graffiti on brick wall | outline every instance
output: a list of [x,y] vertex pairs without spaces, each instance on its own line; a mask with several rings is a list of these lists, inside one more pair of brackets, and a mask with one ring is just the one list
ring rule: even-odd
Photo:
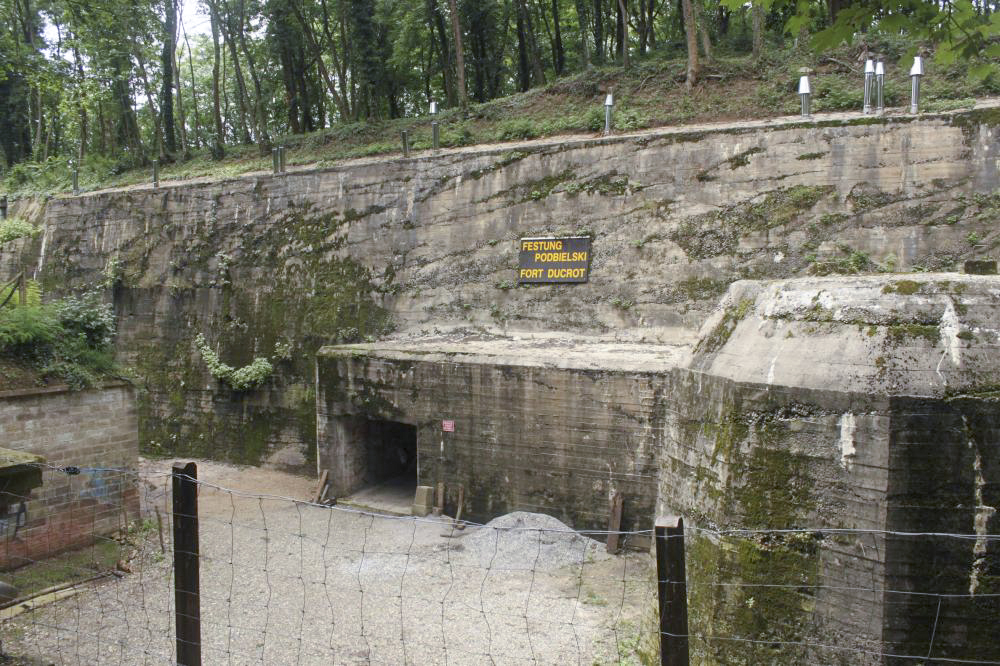
[[108,502],[113,492],[113,484],[109,484],[101,471],[94,470],[89,472],[90,477],[80,494],[80,499],[94,499],[101,503]]
[[22,501],[16,504],[12,504],[5,507],[0,507],[0,535],[6,539],[12,539],[16,537],[18,530],[26,524],[27,520],[27,509],[25,501]]

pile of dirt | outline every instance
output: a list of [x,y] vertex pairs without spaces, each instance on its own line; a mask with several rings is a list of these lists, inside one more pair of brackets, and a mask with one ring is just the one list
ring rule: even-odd
[[470,529],[470,533],[462,539],[465,552],[478,559],[481,566],[495,569],[518,570],[551,570],[570,565],[578,565],[612,557],[606,552],[604,544],[579,533],[552,516],[528,512],[514,512],[496,518],[483,526]]

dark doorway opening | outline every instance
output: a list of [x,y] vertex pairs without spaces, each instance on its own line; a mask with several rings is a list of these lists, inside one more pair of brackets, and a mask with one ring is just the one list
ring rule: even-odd
[[365,420],[360,429],[363,440],[361,454],[362,462],[359,489],[350,496],[351,501],[371,508],[406,514],[410,513],[417,485],[417,427],[408,424],[384,420]]
[[404,477],[410,479],[415,489],[417,466],[417,435],[415,426],[391,421],[369,420],[366,425],[365,439],[366,443],[366,472],[364,480],[365,485],[376,485]]

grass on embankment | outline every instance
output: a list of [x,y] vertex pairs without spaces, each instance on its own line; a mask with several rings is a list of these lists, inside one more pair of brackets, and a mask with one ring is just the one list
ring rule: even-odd
[[[702,81],[689,92],[684,85],[685,58],[677,49],[637,59],[629,70],[614,66],[590,69],[521,94],[470,106],[467,113],[452,108],[439,113],[442,146],[452,147],[580,133],[600,133],[604,123],[603,96],[612,88],[615,95],[614,125],[617,132],[696,123],[747,120],[792,115],[799,112],[797,89],[800,66],[812,67],[813,112],[861,110],[863,66],[858,47],[845,47],[822,56],[792,49],[770,51],[757,63],[748,55],[719,53],[702,71]],[[400,131],[408,130],[412,150],[428,149],[431,144],[430,116],[343,124],[305,135],[276,136],[273,141],[287,145],[288,166],[312,165],[322,167],[350,158],[401,153]],[[1000,80],[969,81],[964,63],[942,68],[929,61],[922,84],[922,110],[932,112],[972,107],[975,98],[1000,94]],[[190,158],[161,166],[160,181],[208,178],[219,180],[271,168],[271,154],[261,155],[258,146],[229,145],[224,160],[212,160],[205,149],[195,150]],[[45,162],[18,165],[6,173],[0,187],[0,194],[27,195],[66,193],[72,188],[69,167],[65,158],[51,158]],[[108,158],[93,157],[85,160],[80,173],[80,190],[88,191],[150,182],[150,166],[126,170]],[[887,61],[885,99],[886,107],[901,107],[909,103],[907,44],[887,41],[876,45]]]

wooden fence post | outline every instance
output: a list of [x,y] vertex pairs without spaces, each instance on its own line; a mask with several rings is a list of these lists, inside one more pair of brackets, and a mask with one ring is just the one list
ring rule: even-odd
[[173,466],[172,476],[175,601],[176,646],[178,666],[201,666],[199,559],[198,513],[197,496],[197,466],[192,462],[183,467]]
[[659,609],[659,625],[662,666],[689,666],[688,626],[686,587],[684,535],[683,521],[681,517],[670,516],[657,518],[655,525],[655,538]]

